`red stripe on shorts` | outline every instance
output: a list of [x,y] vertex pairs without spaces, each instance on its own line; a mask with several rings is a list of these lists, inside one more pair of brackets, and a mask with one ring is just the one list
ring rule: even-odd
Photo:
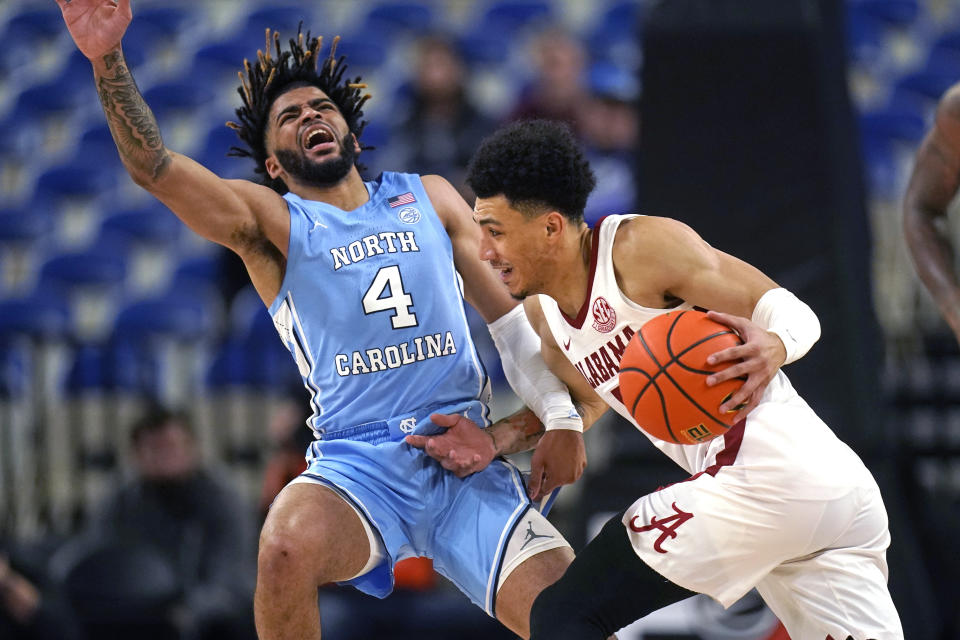
[[[742,443],[743,436],[745,428],[745,419],[742,419],[728,430],[724,435],[725,446],[716,456],[714,464],[699,472],[679,482],[686,482],[694,480],[704,473],[714,476],[722,467],[732,465],[735,461]],[[662,490],[677,483],[671,483],[671,484],[659,487],[658,491]]]

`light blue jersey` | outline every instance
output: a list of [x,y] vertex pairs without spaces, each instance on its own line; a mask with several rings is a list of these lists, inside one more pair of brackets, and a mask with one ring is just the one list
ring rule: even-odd
[[[441,408],[446,413],[464,413],[485,427],[490,390],[488,380],[471,338],[449,238],[417,175],[384,172],[378,180],[366,183],[371,199],[361,207],[348,213],[323,202],[304,200],[290,193],[284,196],[289,206],[291,226],[286,271],[280,292],[269,310],[283,341],[293,355],[310,394],[314,413],[309,423],[320,440],[347,438],[378,442],[413,432],[423,416]],[[388,421],[387,431],[370,431],[367,424]]]
[[493,616],[497,582],[509,536],[530,507],[521,473],[507,460],[499,460],[462,480],[421,451],[403,442],[404,434],[436,432],[430,413],[464,414],[482,427],[488,426],[489,383],[470,336],[450,240],[417,175],[386,172],[377,180],[366,184],[371,199],[349,213],[324,203],[285,194],[290,214],[290,235],[285,278],[269,311],[310,392],[314,413],[309,422],[317,437],[307,453],[308,467],[299,479],[331,487],[358,509],[381,538],[386,559],[350,584],[365,592],[382,598],[393,590],[392,564],[409,556],[433,557],[435,569],[459,587],[474,602]]

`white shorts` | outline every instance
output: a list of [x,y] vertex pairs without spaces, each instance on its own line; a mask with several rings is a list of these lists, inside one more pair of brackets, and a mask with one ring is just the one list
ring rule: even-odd
[[749,417],[735,462],[694,476],[641,498],[628,508],[623,519],[634,550],[645,563],[678,585],[711,596],[727,608],[755,586],[794,640],[824,640],[828,635],[837,640],[891,640],[904,638],[899,618],[887,588],[886,550],[890,541],[887,516],[878,487],[866,467],[802,402],[789,405],[762,405]]

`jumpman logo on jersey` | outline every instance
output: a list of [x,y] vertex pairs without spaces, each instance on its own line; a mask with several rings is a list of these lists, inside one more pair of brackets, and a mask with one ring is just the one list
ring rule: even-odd
[[327,229],[328,227],[320,222],[319,220],[314,220],[314,225],[309,231],[309,233],[311,233],[317,229],[319,227],[323,227],[321,228]]
[[533,531],[532,526],[532,521],[528,521],[528,528],[523,545],[521,546],[521,550],[526,547],[529,543],[538,538],[544,538],[549,539],[553,537],[552,535],[537,534]]
[[654,543],[653,548],[660,553],[668,553],[662,548],[662,544],[669,538],[677,538],[677,534],[676,529],[685,522],[694,516],[693,514],[685,512],[678,508],[675,502],[671,505],[676,513],[660,520],[654,515],[649,524],[641,526],[636,525],[639,516],[634,516],[630,521],[629,527],[636,532],[643,532],[655,529],[659,529],[662,533]]

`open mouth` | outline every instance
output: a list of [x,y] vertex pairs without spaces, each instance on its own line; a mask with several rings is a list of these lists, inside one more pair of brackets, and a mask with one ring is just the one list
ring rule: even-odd
[[326,145],[334,144],[335,140],[333,134],[323,126],[310,129],[305,135],[303,141],[303,145],[306,150],[311,151],[318,150]]

